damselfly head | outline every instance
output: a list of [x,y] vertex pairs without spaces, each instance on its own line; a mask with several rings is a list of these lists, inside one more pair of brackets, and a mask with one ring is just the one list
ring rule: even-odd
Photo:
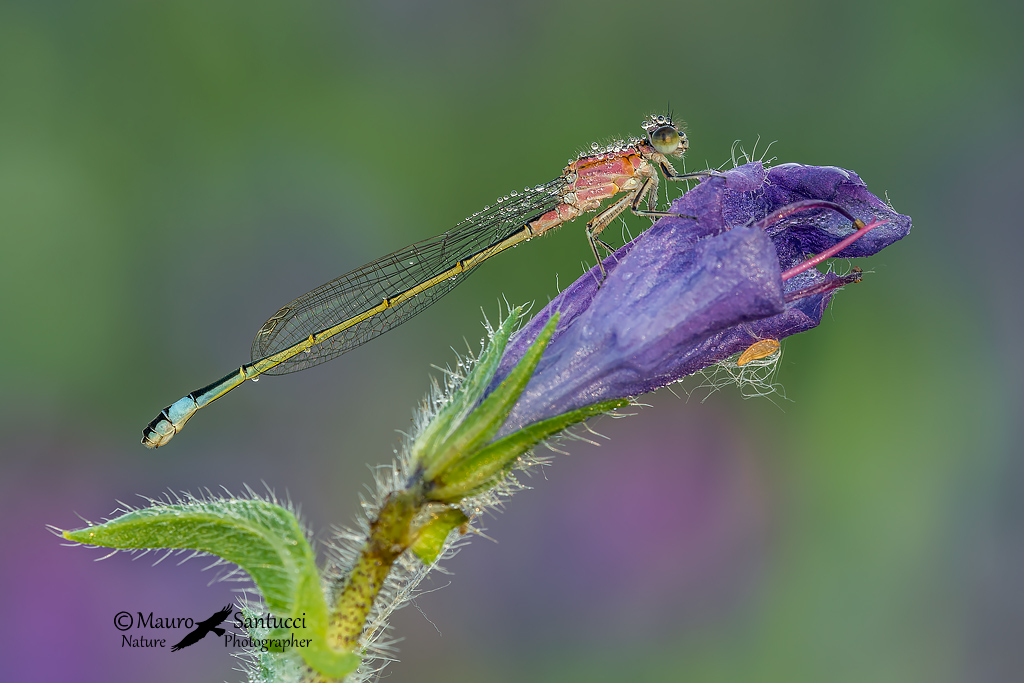
[[657,152],[667,156],[681,157],[688,147],[688,141],[684,132],[674,124],[670,116],[664,115],[650,115],[642,124],[650,144]]

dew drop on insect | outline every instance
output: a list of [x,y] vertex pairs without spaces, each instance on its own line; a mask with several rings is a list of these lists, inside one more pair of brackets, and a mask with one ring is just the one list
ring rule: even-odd
[[535,186],[534,190],[539,192],[540,191],[543,189],[543,186],[539,184]]
[[599,147],[598,143],[595,142],[591,144],[591,149],[595,151],[599,149]]
[[256,382],[260,381],[258,376],[255,377],[251,378],[251,381]]
[[511,196],[514,197],[518,196],[518,192],[514,190],[511,192]]

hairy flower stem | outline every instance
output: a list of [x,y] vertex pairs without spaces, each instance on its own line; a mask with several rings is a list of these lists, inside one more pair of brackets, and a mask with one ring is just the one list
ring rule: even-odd
[[331,614],[328,630],[328,642],[341,651],[352,651],[358,649],[360,636],[371,608],[394,562],[409,546],[414,539],[411,529],[413,520],[426,503],[418,486],[412,490],[396,491],[389,495],[370,528],[368,539],[363,547]]
[[503,439],[491,441],[529,380],[560,318],[554,314],[519,363],[488,397],[483,396],[514,326],[523,311],[516,307],[494,333],[487,352],[412,447],[417,454],[415,471],[402,488],[390,492],[384,499],[333,608],[328,622],[327,641],[339,652],[357,652],[368,617],[396,560],[409,549],[426,565],[431,565],[442,552],[447,535],[456,529],[465,534],[470,520],[456,505],[468,497],[489,490],[503,481],[520,457],[538,443],[587,418],[623,405],[624,401],[605,402],[542,421]]

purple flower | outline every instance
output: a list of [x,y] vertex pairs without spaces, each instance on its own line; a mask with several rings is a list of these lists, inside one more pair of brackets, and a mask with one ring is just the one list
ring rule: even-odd
[[822,202],[835,204],[865,223],[886,220],[837,253],[838,257],[870,256],[910,233],[911,219],[894,211],[867,190],[859,175],[839,168],[785,164],[766,171],[760,163],[750,163],[706,180],[672,204],[671,211],[697,218],[664,218],[603,262],[609,275],[599,288],[597,267],[566,288],[509,342],[491,387],[497,386],[524,353],[554,311],[562,313],[555,332],[535,372],[498,436],[510,433],[529,424],[591,404],[646,393],[726,359],[759,339],[778,339],[818,326],[835,289],[860,277],[823,274],[812,268],[783,280],[783,272],[836,245],[854,232],[850,219]]

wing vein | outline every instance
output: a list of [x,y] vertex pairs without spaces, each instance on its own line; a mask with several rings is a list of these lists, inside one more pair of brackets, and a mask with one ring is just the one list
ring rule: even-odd
[[[560,177],[548,183],[510,198],[475,214],[441,235],[408,246],[358,268],[304,294],[280,310],[260,328],[252,344],[251,355],[254,362],[279,352],[355,317],[439,275],[464,260],[513,235],[527,223],[555,208],[559,203],[565,180]],[[413,317],[449,292],[476,268],[470,268],[339,332],[322,343],[294,356],[264,373],[273,375],[286,374],[318,365],[361,345]]]

